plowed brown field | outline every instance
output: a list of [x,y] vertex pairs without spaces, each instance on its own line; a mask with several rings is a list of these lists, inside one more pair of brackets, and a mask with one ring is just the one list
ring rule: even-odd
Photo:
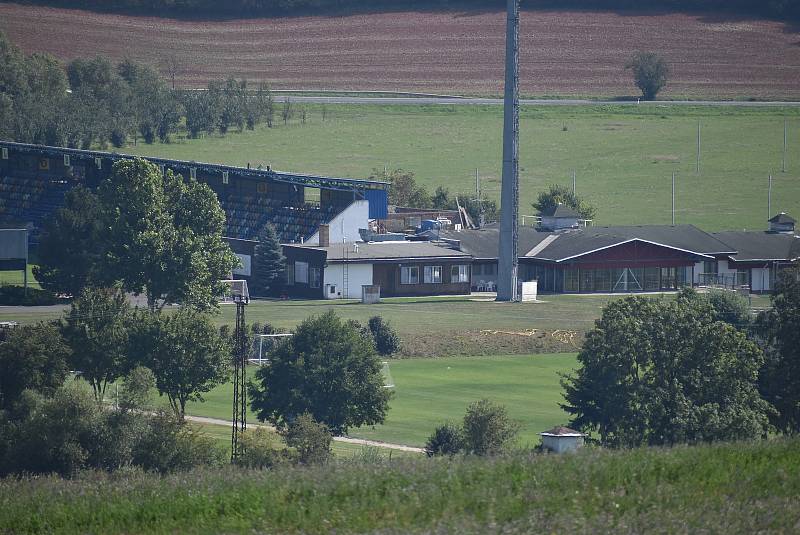
[[[162,68],[173,58],[179,65],[177,81],[183,87],[204,85],[208,79],[232,76],[268,81],[276,88],[434,91],[494,95],[502,91],[505,12],[451,11],[384,13],[213,21],[192,21],[106,14],[0,3],[0,26],[25,52],[45,51],[64,59],[101,54],[115,58],[130,57]],[[653,50],[665,55],[673,70],[664,97],[747,98],[800,98],[800,31],[783,23],[756,19],[707,16],[701,14],[546,11],[523,11],[521,18],[521,90],[526,95],[566,95],[623,96],[637,93],[622,65],[634,50]]]

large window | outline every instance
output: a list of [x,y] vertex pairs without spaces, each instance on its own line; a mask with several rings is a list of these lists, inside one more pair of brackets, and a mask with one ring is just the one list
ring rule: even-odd
[[295,283],[308,284],[308,272],[309,264],[306,262],[295,261],[294,269],[295,275]]
[[469,282],[469,265],[452,265],[451,268],[451,283],[460,283]]
[[419,284],[419,270],[418,266],[402,266],[401,269],[401,284]]
[[577,268],[567,269],[564,272],[564,292],[579,292],[579,272]]
[[661,268],[661,288],[666,290],[677,289],[677,277],[676,268],[672,267],[665,268]]
[[611,279],[611,274],[609,269],[596,269],[594,279],[594,292],[610,292],[612,284]]
[[321,269],[312,267],[309,272],[310,280],[310,286],[313,288],[320,288],[321,284]]
[[644,286],[644,290],[649,291],[656,291],[660,289],[660,269],[656,267],[649,267],[645,269],[644,277],[645,281]]
[[442,282],[442,266],[425,266],[424,271],[424,283],[429,284],[437,284]]

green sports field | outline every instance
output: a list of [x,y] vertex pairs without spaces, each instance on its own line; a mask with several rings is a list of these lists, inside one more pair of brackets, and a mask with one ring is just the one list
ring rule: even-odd
[[[639,106],[523,107],[520,119],[521,214],[531,214],[530,203],[541,189],[554,182],[570,184],[573,168],[577,175],[577,192],[598,206],[597,224],[670,224],[671,173],[677,171],[676,222],[694,224],[706,230],[735,229],[761,229],[766,227],[768,174],[773,173],[772,212],[800,213],[800,108],[687,107],[644,104]],[[440,184],[455,192],[475,192],[475,169],[479,170],[484,195],[499,199],[502,117],[502,106],[326,106],[327,120],[323,122],[320,107],[309,105],[306,125],[294,120],[286,126],[276,121],[275,127],[196,140],[176,139],[170,144],[128,146],[121,150],[128,153],[240,165],[270,165],[275,169],[361,178],[369,176],[372,169],[403,168],[412,171],[431,191]],[[788,130],[787,173],[781,173],[784,118]],[[697,124],[701,124],[701,172],[696,174]]]
[[[512,418],[521,424],[521,444],[538,444],[537,433],[558,424],[566,424],[567,416],[558,405],[562,400],[558,374],[570,372],[576,366],[575,353],[482,357],[459,357],[394,360],[389,360],[387,382],[393,385],[394,394],[386,422],[382,425],[349,430],[349,434],[355,437],[409,445],[422,446],[436,425],[448,421],[460,421],[469,402],[484,398],[506,405]],[[187,406],[187,414],[230,420],[232,395],[231,384],[226,384],[217,388],[205,396],[205,403],[192,403]],[[250,367],[249,374],[253,376],[256,368]],[[255,415],[250,413],[250,421],[256,421]]]

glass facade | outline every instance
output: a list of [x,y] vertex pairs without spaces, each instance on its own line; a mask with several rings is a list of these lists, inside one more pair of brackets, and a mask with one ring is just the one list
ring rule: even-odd
[[691,283],[687,278],[687,267],[646,267],[602,268],[569,268],[563,271],[563,293],[603,293],[622,292],[675,290]]

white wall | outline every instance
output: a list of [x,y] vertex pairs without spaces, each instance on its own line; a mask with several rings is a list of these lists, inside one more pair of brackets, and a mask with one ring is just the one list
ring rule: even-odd
[[751,268],[751,291],[765,291],[770,289],[770,268]]
[[237,267],[233,269],[233,274],[238,275],[247,276],[247,277],[251,276],[251,256],[243,254],[236,253],[236,255],[239,260],[241,264],[241,267]]
[[[330,234],[330,244],[343,243],[345,237],[348,242],[361,241],[358,230],[361,228],[367,228],[369,220],[369,202],[366,200],[358,200],[350,204],[347,208],[337,215],[329,222]],[[319,245],[319,232],[317,231],[304,243],[312,245]]]
[[734,275],[735,277],[736,272],[736,268],[729,268],[727,260],[718,260],[718,274]]
[[[373,270],[372,264],[348,264],[347,268],[348,272],[348,284],[347,295],[344,294],[344,264],[332,264],[325,268],[324,276],[325,296],[326,299],[338,299],[342,298],[357,299],[361,299],[362,293],[362,285],[369,285],[373,284],[372,280]],[[336,285],[336,294],[332,295],[329,293],[328,286],[332,284]]]
[[697,262],[694,267],[694,268],[693,281],[692,279],[693,284],[698,285],[700,282],[700,274],[704,272],[704,264],[701,260],[701,262]]

